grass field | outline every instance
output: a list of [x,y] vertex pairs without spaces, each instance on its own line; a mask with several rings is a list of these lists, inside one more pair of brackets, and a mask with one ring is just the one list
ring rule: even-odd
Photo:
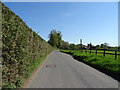
[[115,73],[120,75],[120,63],[118,59],[111,58],[112,54],[111,56],[109,55],[105,56],[101,55],[95,55],[95,53],[91,54],[87,53],[89,54],[87,54],[84,52],[69,50],[60,50],[60,51],[71,55],[76,59],[79,61],[83,61],[92,65],[94,65],[106,70],[108,70]]
[[[111,54],[115,54],[115,51],[105,51],[105,53],[111,53],[109,54],[105,54],[105,57],[107,57],[115,59],[115,55],[109,55]],[[97,50],[97,55],[102,56],[104,56],[104,53],[103,55],[104,51],[102,50]],[[90,50],[87,50],[87,53],[86,50],[82,50],[81,53],[90,54]],[[91,54],[96,55],[96,50],[91,50]],[[119,55],[118,57],[118,54],[116,59],[118,59]],[[119,54],[119,52],[116,53]]]

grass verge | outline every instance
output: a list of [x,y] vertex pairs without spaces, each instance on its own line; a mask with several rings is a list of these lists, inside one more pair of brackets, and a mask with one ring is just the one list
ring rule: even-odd
[[120,76],[120,63],[118,59],[114,59],[109,57],[101,56],[97,55],[99,56],[91,54],[89,54],[81,53],[80,51],[66,50],[60,50],[60,51],[71,55],[76,59],[79,61],[81,61],[95,68],[99,69],[103,71],[106,71],[110,73],[110,72],[115,75]]
[[[44,63],[45,58],[50,54],[46,54],[48,55],[44,55],[34,60],[34,62],[30,65],[28,67],[28,72],[23,76],[25,77],[21,77],[17,83],[16,84],[16,85],[11,84],[10,86],[10,84],[3,87],[3,89],[7,88],[8,89],[15,88],[20,88],[24,86],[26,80],[30,78],[32,74],[38,67],[43,61]],[[18,87],[16,87],[16,86],[17,86]]]

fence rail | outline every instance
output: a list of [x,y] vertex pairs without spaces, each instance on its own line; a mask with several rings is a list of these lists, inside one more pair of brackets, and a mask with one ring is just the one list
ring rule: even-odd
[[[119,50],[114,50],[102,49],[84,49],[81,51],[84,51],[86,53],[91,53],[89,54],[94,53],[95,53],[97,55],[99,53],[104,55],[102,56],[106,56],[106,54],[112,55],[116,56],[115,57],[116,60],[117,58],[120,54],[119,55]],[[108,52],[106,51],[112,51],[112,53]],[[94,50],[94,52],[92,51]],[[100,51],[101,51],[101,52],[100,53]]]

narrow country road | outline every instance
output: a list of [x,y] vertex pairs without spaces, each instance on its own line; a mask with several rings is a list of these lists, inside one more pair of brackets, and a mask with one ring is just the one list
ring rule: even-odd
[[72,56],[62,53],[58,51],[53,51],[48,57],[47,59],[36,74],[34,78],[31,81],[27,87],[28,88],[118,88],[118,82],[110,77],[96,70],[89,66],[82,63],[83,62],[78,62],[78,61],[72,58]]

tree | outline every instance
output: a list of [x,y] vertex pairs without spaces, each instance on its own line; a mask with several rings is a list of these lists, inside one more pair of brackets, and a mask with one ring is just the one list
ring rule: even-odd
[[101,44],[101,49],[104,48],[104,44]]
[[109,44],[107,43],[103,43],[105,44],[101,44],[101,48],[103,49],[107,49],[109,46]]
[[96,45],[96,49],[100,49],[100,45]]
[[[80,49],[80,45],[75,45],[74,50],[79,50]],[[82,46],[82,48],[83,48],[83,47]]]
[[57,47],[60,48],[61,48],[62,44],[62,35],[60,31],[57,32],[58,43]]
[[69,49],[69,43],[62,40],[62,44],[61,42],[62,46],[61,44],[61,49]]
[[71,50],[74,50],[75,48],[75,44],[70,44],[69,46]]
[[109,45],[108,43],[104,43],[104,49],[106,49],[110,46]]
[[92,48],[92,44],[91,43],[87,45],[87,48],[90,49]]
[[49,38],[48,43],[54,47],[56,47],[57,43],[57,38],[56,34],[57,34],[56,30],[52,30],[49,35]]
[[60,31],[57,32],[56,30],[52,30],[49,35],[49,38],[48,43],[54,47],[60,48],[61,46],[62,39],[62,35]]

